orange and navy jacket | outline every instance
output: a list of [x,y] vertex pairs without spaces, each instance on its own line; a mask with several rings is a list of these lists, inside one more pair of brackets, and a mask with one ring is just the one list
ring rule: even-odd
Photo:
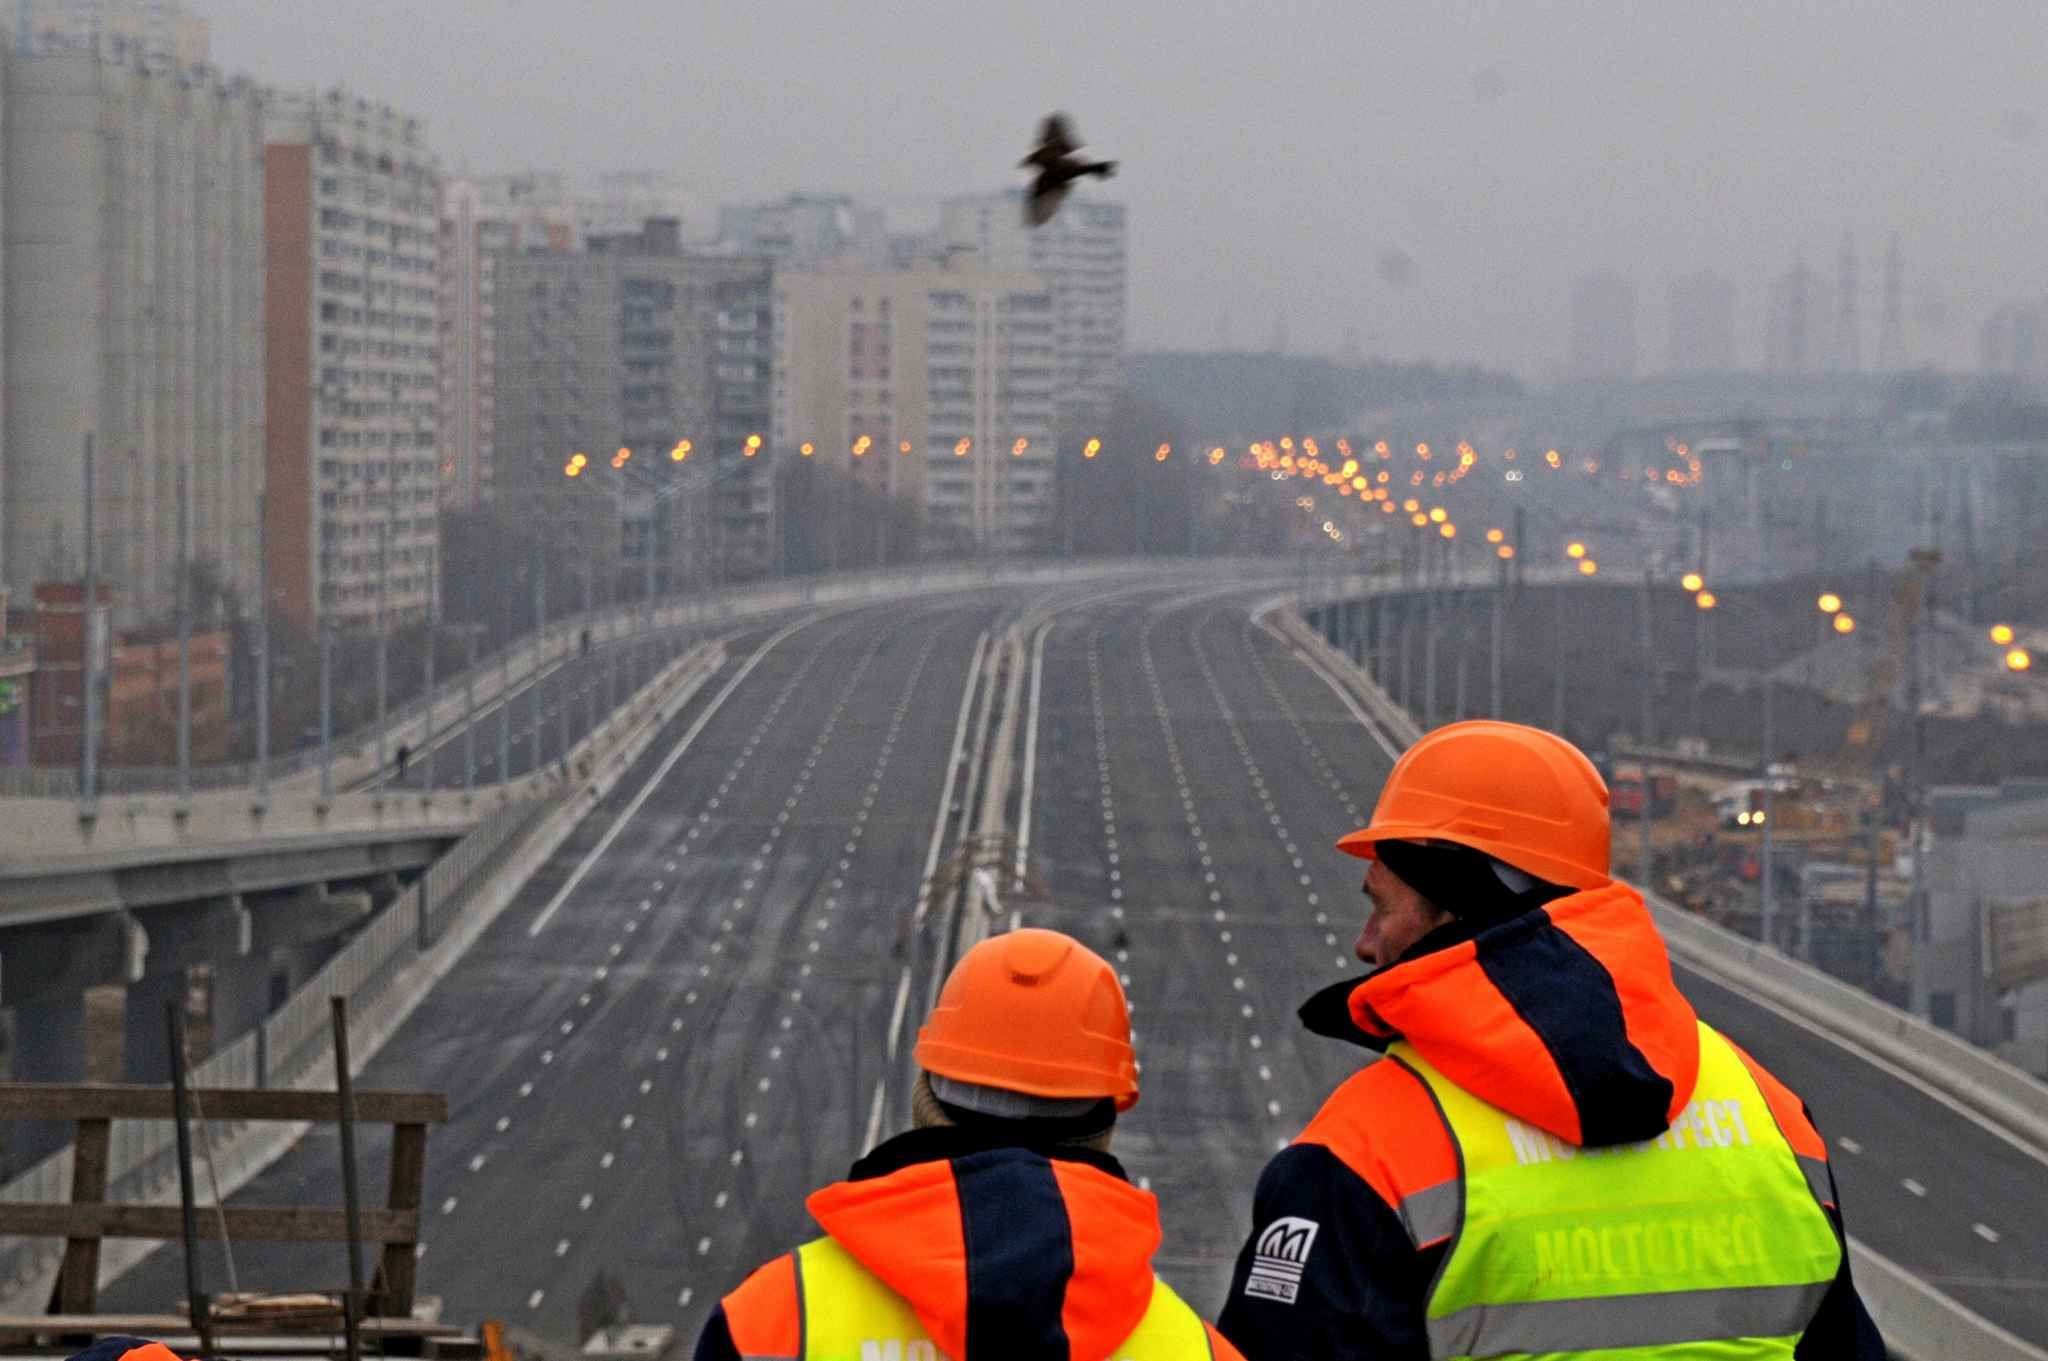
[[97,1340],[91,1345],[73,1356],[69,1361],[179,1361],[174,1352],[162,1343],[131,1336],[108,1336]]
[[[909,1304],[941,1353],[952,1361],[1107,1361],[1145,1315],[1155,1296],[1151,1260],[1162,1238],[1157,1203],[1152,1194],[1131,1185],[1113,1156],[1071,1147],[1028,1149],[1003,1143],[1001,1131],[946,1127],[914,1130],[887,1141],[854,1165],[848,1179],[814,1192],[805,1204],[824,1232]],[[722,1300],[699,1335],[695,1361],[736,1361],[743,1355],[801,1356],[797,1273],[792,1253],[762,1266]],[[1242,1361],[1235,1349],[1204,1322],[1213,1361]]]
[[[1455,920],[1431,933],[1394,964],[1319,992],[1300,1011],[1309,1030],[1381,1051],[1400,1038],[1459,1087],[1579,1147],[1604,1147],[1655,1138],[1684,1112],[1693,1095],[1700,1062],[1697,1017],[1674,983],[1667,951],[1638,893],[1621,883],[1568,895],[1483,929]],[[1450,1245],[1439,1214],[1427,1213],[1432,1189],[1456,1187],[1460,1174],[1457,1148],[1422,1080],[1398,1062],[1373,1062],[1341,1084],[1292,1144],[1269,1162],[1255,1192],[1253,1230],[1238,1259],[1219,1327],[1251,1361],[1428,1359],[1425,1300]],[[1854,1290],[1846,1253],[1839,1274],[1797,1348],[1797,1357],[1883,1361],[1883,1344]],[[1801,1157],[1826,1160],[1827,1148],[1798,1097],[1743,1053],[1786,1138]],[[1839,1209],[1826,1205],[1840,1234]]]

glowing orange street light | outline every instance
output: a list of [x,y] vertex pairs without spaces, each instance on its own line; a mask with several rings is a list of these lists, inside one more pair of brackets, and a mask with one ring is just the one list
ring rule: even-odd
[[762,445],[762,437],[758,434],[750,434],[745,441],[744,456],[748,458],[756,457]]
[[1429,522],[1428,516],[1419,512],[1415,512],[1411,517],[1411,522],[1415,527],[1420,528],[1425,527]]
[[628,447],[622,446],[618,451],[616,456],[619,462],[623,464],[631,459],[633,451]]
[[1401,504],[1402,511],[1412,514],[1416,512],[1420,509],[1420,503],[1418,499],[1412,497],[1405,499]]
[[1587,552],[1586,546],[1582,542],[1574,541],[1567,544],[1565,551],[1568,558],[1576,560],[1585,560]]
[[852,454],[856,457],[864,456],[872,446],[872,440],[870,436],[862,435],[856,441],[852,448]]
[[1704,579],[1698,572],[1691,572],[1684,575],[1681,580],[1682,587],[1689,592],[1697,594],[1704,589]]
[[1545,461],[1549,467],[1556,469],[1561,466],[1561,456],[1555,448],[1545,452]]
[[678,441],[669,454],[673,462],[683,462],[693,451],[693,443],[687,439]]
[[1500,545],[1505,540],[1505,532],[1499,528],[1489,528],[1486,533],[1487,541],[1491,544]]
[[1828,591],[1819,596],[1816,603],[1819,610],[1827,614],[1837,614],[1842,608],[1843,602],[1837,594]]
[[1156,450],[1154,455],[1155,461],[1164,463],[1169,458],[1170,452],[1170,445],[1166,443],[1162,443]]
[[1989,634],[1991,641],[2000,646],[2007,646],[2013,643],[2015,636],[2015,631],[2010,625],[1998,624],[1991,627]]
[[972,444],[971,438],[963,437],[955,443],[954,451],[955,457],[966,457],[971,450]]
[[572,461],[564,465],[564,475],[569,478],[575,478],[581,475],[583,470],[582,465],[580,465]]
[[1446,510],[1442,507],[1433,507],[1428,513],[1431,521],[1441,524],[1448,518]]
[[2030,670],[2032,665],[2031,655],[2027,649],[2016,647],[2006,653],[2005,664],[2008,670],[2016,673]]
[[1456,537],[1456,527],[1454,523],[1444,522],[1439,527],[1439,531],[1442,537],[1446,539],[1452,539]]
[[1220,465],[1226,457],[1225,450],[1219,446],[1212,448],[1208,456],[1208,461],[1213,466]]
[[1846,613],[1838,613],[1834,616],[1833,627],[1838,634],[1847,635],[1853,632],[1856,626],[1854,618]]
[[1695,596],[1696,605],[1702,610],[1712,610],[1717,606],[1718,602],[1717,596],[1712,592],[1707,590],[1699,590]]
[[1597,562],[1590,558],[1581,558],[1579,562],[1578,569],[1582,575],[1589,577],[1594,576],[1598,570]]
[[1380,503],[1380,508],[1383,513],[1390,514],[1396,513],[1396,507],[1391,500],[1382,500]]
[[912,443],[906,440],[899,443],[899,454],[904,455],[909,455],[912,451]]
[[1516,555],[1514,546],[1503,543],[1497,547],[1496,554],[1502,561],[1511,561]]
[[1013,456],[1020,456],[1028,449],[1028,439],[1021,437],[1015,440],[1011,452]]
[[806,441],[800,445],[799,451],[802,456],[808,458],[813,456],[815,452],[815,447],[813,443]]
[[1101,451],[1103,442],[1098,438],[1092,438],[1087,441],[1083,451],[1084,459],[1094,459]]

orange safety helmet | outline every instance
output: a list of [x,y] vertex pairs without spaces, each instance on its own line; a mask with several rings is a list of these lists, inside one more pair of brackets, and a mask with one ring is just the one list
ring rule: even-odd
[[1338,840],[1337,848],[1364,859],[1376,859],[1375,845],[1382,841],[1447,842],[1471,848],[1544,881],[1576,889],[1599,887],[1611,879],[1609,793],[1595,766],[1575,745],[1550,732],[1520,724],[1478,719],[1450,724],[1426,734],[1400,757],[1383,786],[1369,825]]
[[1125,997],[1113,966],[1072,937],[1046,929],[1022,928],[982,941],[967,952],[949,974],[931,1014],[920,1030],[914,1058],[927,1071],[955,1080],[1048,1098],[1112,1098],[1118,1111],[1128,1110],[1138,1099],[1137,1072]]

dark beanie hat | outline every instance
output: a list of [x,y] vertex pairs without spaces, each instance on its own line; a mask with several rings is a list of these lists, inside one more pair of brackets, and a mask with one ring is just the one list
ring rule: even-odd
[[1437,908],[1476,926],[1504,921],[1571,893],[1571,889],[1543,881],[1474,849],[1453,844],[1387,841],[1376,844],[1376,856],[1389,870]]

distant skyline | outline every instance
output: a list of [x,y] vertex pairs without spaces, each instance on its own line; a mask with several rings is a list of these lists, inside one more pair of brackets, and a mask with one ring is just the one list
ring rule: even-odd
[[1352,330],[1363,353],[1501,364],[1541,382],[1568,362],[1571,280],[1605,270],[1630,278],[1643,302],[1644,359],[1661,364],[1670,281],[1709,268],[1735,283],[1737,361],[1754,367],[1764,356],[1769,281],[1803,259],[1829,272],[1845,230],[1859,243],[1864,356],[1874,356],[1879,259],[1893,231],[1902,241],[1911,357],[1960,368],[1975,361],[1977,326],[1999,303],[2047,294],[2048,203],[2034,187],[2048,140],[2048,29],[2034,0],[1881,8],[1840,0],[1739,8],[1585,0],[1567,7],[1455,3],[1426,7],[1307,0],[1261,16],[1221,0],[1127,0],[1092,6],[947,3],[687,7],[673,0],[347,0],[189,0],[211,24],[217,62],[277,83],[348,86],[422,114],[450,170],[669,168],[707,207],[806,190],[849,192],[881,203],[905,226],[936,215],[940,197],[1021,182],[1013,168],[1040,114],[1061,107],[1122,171],[1106,192],[1131,205],[1131,338],[1134,348],[1213,348],[1227,316],[1239,346],[1263,347],[1279,316],[1296,351],[1336,352]]

